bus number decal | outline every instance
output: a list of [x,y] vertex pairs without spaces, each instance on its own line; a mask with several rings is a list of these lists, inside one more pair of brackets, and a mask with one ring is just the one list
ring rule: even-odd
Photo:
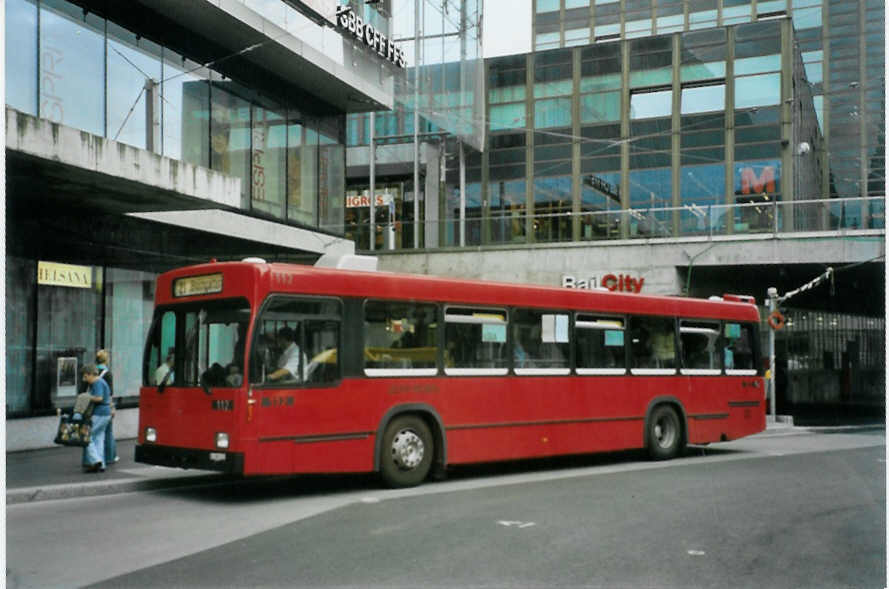
[[211,409],[215,411],[234,411],[234,400],[212,400],[211,403]]
[[264,407],[273,407],[294,406],[294,396],[288,396],[286,397],[263,397],[261,404]]

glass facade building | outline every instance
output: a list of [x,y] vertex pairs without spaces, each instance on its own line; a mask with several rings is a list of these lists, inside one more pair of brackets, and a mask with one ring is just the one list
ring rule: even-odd
[[[411,248],[440,243],[439,206],[428,207],[427,191],[439,192],[425,180],[441,173],[427,169],[435,164],[426,157],[426,146],[434,146],[436,157],[456,157],[463,145],[466,152],[478,152],[484,148],[485,133],[484,61],[482,57],[482,0],[415,0],[401,4],[393,15],[393,37],[404,48],[408,66],[405,76],[395,83],[395,106],[392,111],[350,114],[347,121],[347,144],[353,154],[351,166],[359,171],[349,174],[349,195],[367,198],[349,198],[346,212],[345,236],[356,241],[359,249]],[[372,223],[369,193],[393,195],[394,200],[382,196],[386,206],[374,210]],[[393,162],[401,164],[394,169],[385,165]],[[372,224],[375,240],[369,240]],[[368,170],[372,161],[375,173]],[[414,190],[414,182],[419,183],[419,190]]]
[[[242,186],[242,208],[262,217],[314,227],[343,227],[345,124],[343,115],[319,116],[280,96],[266,95],[233,80],[212,64],[206,67],[171,49],[63,0],[9,0],[6,4],[6,43],[7,107],[74,128],[239,178]],[[147,131],[146,102],[151,94],[145,83],[155,84],[159,108],[154,114],[156,138]]]
[[[48,416],[71,404],[80,375],[73,384],[61,368],[93,362],[96,349],[109,348],[118,407],[133,407],[137,403],[144,341],[151,320],[155,277],[164,270],[213,258],[238,259],[255,254],[282,261],[313,262],[328,243],[344,243],[346,113],[390,105],[397,69],[337,30],[334,14],[320,16],[305,6],[281,1],[242,0],[223,9],[203,0],[184,4],[177,14],[166,14],[163,2],[129,6],[104,2],[52,0],[9,0],[4,3],[7,128],[10,120],[33,127],[50,124],[53,138],[67,130],[80,134],[79,148],[102,161],[98,148],[118,146],[121,154],[151,154],[135,161],[166,164],[172,176],[196,170],[184,183],[207,177],[239,180],[240,193],[235,202],[216,205],[131,180],[124,169],[81,170],[7,149],[8,172],[6,242],[6,417]],[[147,211],[141,200],[166,203],[164,211],[217,208],[234,214],[230,236],[223,227],[207,234],[202,226],[167,225],[131,217],[126,210]],[[384,34],[390,32],[391,6],[364,7],[362,15]],[[265,235],[252,241],[235,230],[243,223],[264,223]],[[280,237],[297,233],[320,245],[303,251]],[[288,78],[289,67],[315,78],[312,84]],[[251,26],[265,22],[262,32]]]
[[[538,50],[594,43],[620,38],[625,39],[707,29],[788,17],[794,29],[794,45],[799,51],[806,87],[797,91],[812,94],[826,162],[821,171],[821,182],[830,196],[843,198],[885,195],[885,3],[881,0],[770,0],[766,1],[726,0],[534,0],[533,22],[534,48]],[[754,97],[760,87],[754,77],[736,86],[736,95]]]

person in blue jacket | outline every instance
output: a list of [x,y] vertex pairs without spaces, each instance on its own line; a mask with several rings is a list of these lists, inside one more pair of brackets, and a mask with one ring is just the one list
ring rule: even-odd
[[82,369],[83,379],[89,386],[89,391],[94,407],[91,419],[91,433],[90,442],[86,449],[86,455],[87,461],[86,472],[103,472],[106,466],[105,457],[105,435],[108,424],[111,419],[111,395],[109,386],[99,375],[99,371],[95,364],[87,364]]
[[114,393],[113,384],[113,376],[109,365],[110,355],[107,349],[101,349],[96,352],[96,366],[100,376],[108,385],[112,397],[111,404],[111,419],[106,430],[105,441],[105,457],[109,464],[120,461],[117,452],[116,442],[113,432],[113,425],[115,414],[115,405],[113,397]]

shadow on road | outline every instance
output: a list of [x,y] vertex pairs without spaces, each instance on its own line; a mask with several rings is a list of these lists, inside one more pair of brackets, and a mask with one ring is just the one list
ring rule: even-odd
[[[373,491],[383,488],[380,478],[374,473],[364,474],[302,475],[261,477],[234,477],[227,475],[208,483],[156,491],[167,495],[230,504],[244,504],[283,498],[303,498],[322,495],[327,497],[364,490]],[[543,473],[582,468],[592,468],[649,461],[646,451],[632,450],[619,452],[575,455],[455,466],[449,467],[445,480],[458,481],[480,478],[492,478],[523,474]],[[681,458],[720,456],[743,453],[739,450],[699,446],[688,446]],[[424,484],[435,484],[430,480]]]

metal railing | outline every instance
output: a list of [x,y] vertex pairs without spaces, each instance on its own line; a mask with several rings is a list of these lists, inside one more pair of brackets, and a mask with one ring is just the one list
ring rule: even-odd
[[[794,201],[771,201],[700,206],[695,204],[678,207],[638,208],[604,211],[547,211],[529,215],[524,207],[493,212],[484,217],[468,209],[464,222],[466,247],[506,245],[645,239],[666,239],[762,236],[810,232],[835,232],[846,233],[867,230],[885,230],[885,200],[880,197]],[[413,249],[413,221],[397,219],[375,223],[375,250]],[[423,236],[434,230],[438,232],[438,247],[459,247],[461,219],[451,217],[441,221],[420,221],[421,249],[427,248]],[[347,238],[355,240],[357,250],[369,250],[369,222],[347,224],[345,233]]]

